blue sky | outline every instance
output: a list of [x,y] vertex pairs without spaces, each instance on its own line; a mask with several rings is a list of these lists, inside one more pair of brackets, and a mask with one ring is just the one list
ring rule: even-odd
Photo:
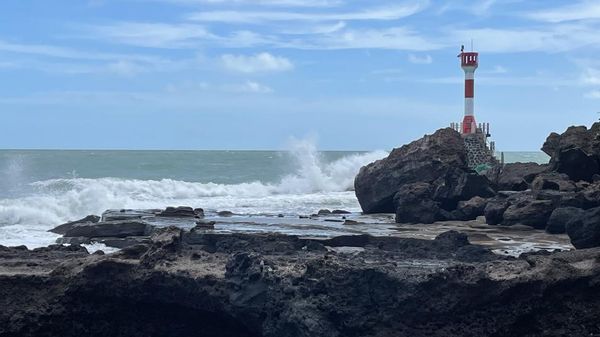
[[463,74],[456,57],[462,43],[469,49],[471,38],[480,54],[480,66],[476,74],[476,116],[479,122],[489,122],[499,150],[538,150],[550,131],[562,131],[571,124],[591,124],[600,115],[600,1],[541,1],[507,0],[460,1],[408,0],[404,1],[296,0],[2,0],[0,10],[0,148],[251,149],[283,149],[291,138],[317,137],[321,149],[361,150],[391,149],[463,118]]

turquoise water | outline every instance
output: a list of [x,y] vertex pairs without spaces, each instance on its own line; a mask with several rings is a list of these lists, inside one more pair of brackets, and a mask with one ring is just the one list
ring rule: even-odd
[[[359,152],[330,152],[308,153],[281,151],[88,151],[84,150],[70,151],[42,150],[0,150],[0,197],[8,197],[32,192],[31,183],[53,179],[67,179],[84,178],[89,179],[108,178],[151,180],[173,179],[178,181],[223,184],[238,184],[259,181],[265,183],[276,183],[287,175],[296,171],[302,164],[297,161],[305,159],[317,160],[323,165],[345,157],[363,154]],[[306,158],[299,158],[302,154]]]
[[[312,143],[300,142],[289,151],[76,151],[0,150],[0,245],[26,244],[31,247],[48,245],[57,237],[46,231],[59,224],[91,214],[100,214],[107,209],[134,208],[160,208],[182,205],[205,208],[210,211],[227,210],[246,215],[311,214],[322,208],[341,209],[358,212],[360,208],[352,190],[354,178],[360,167],[387,155],[387,151],[361,152],[319,152]],[[547,162],[547,155],[535,152],[512,152],[504,154],[506,162],[523,161]]]

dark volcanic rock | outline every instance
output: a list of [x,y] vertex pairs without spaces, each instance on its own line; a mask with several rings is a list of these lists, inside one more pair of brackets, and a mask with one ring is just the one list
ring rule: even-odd
[[578,249],[596,247],[600,247],[600,207],[599,207],[580,212],[569,221],[566,226],[567,233],[573,245]]
[[235,214],[233,212],[229,211],[220,211],[216,214],[221,217],[231,217]]
[[575,183],[570,180],[568,175],[555,172],[551,172],[549,173],[543,173],[538,175],[532,182],[531,187],[534,190],[552,190],[569,192],[577,189]]
[[480,216],[484,215],[484,212],[488,202],[488,199],[476,196],[469,200],[465,201],[459,201],[457,209],[453,213],[453,217],[458,220],[468,221],[469,220],[473,220]]
[[116,254],[90,255],[80,247],[52,247],[42,250],[0,247],[0,336],[126,337],[177,337],[192,336],[215,337],[382,337],[409,336],[419,337],[564,336],[593,336],[599,332],[597,314],[600,310],[600,264],[592,262],[600,259],[600,248],[551,254],[532,254],[515,260],[496,256],[484,247],[470,245],[464,234],[453,232],[443,233],[434,240],[422,240],[364,236],[354,242],[361,248],[351,253],[328,251],[317,241],[279,235],[232,235],[202,234],[204,244],[189,244],[186,235],[174,228],[157,231],[152,244],[129,247]]
[[333,213],[330,210],[326,209],[322,209],[317,212],[317,215],[321,216],[326,215],[330,215]]
[[195,217],[204,216],[203,209],[196,209],[196,210],[191,207],[185,206],[180,206],[178,207],[168,207],[163,211],[157,214],[156,216],[165,217]]
[[519,163],[509,163],[502,166],[500,165],[486,172],[486,176],[496,185],[498,190],[513,191],[523,191],[528,189],[536,176],[547,171],[548,169],[548,165],[542,165],[530,162],[524,163],[517,162]]
[[163,210],[156,209],[136,210],[129,209],[109,209],[103,213],[100,221],[105,222],[112,221],[116,221],[133,220],[146,218],[155,216]]
[[146,222],[139,220],[124,220],[122,221],[111,221],[95,223],[96,224],[88,223],[76,225],[69,229],[64,235],[66,237],[87,237],[91,238],[106,237],[122,238],[132,236],[143,236],[148,234],[149,227]]
[[529,226],[538,229],[545,229],[549,219],[556,205],[550,200],[536,200],[531,196],[527,196],[511,204],[506,210],[503,215],[502,225],[506,225],[509,226],[519,224]]
[[548,137],[542,148],[544,152],[551,156],[550,164],[552,169],[558,172],[567,174],[571,180],[576,181],[582,180],[589,181],[593,181],[593,176],[600,173],[600,123],[596,123],[588,130],[585,126],[569,127],[564,133],[560,135],[553,133]]
[[484,209],[484,215],[486,219],[486,223],[490,225],[497,225],[503,222],[503,217],[504,213],[509,206],[509,203],[506,199],[496,198],[489,201]]
[[455,168],[450,168],[446,174],[440,177],[431,184],[434,190],[433,195],[433,199],[440,203],[441,207],[448,211],[456,209],[458,202],[462,200],[468,200],[478,196],[488,198],[494,196],[495,192],[490,186],[489,180],[485,176]]
[[562,234],[566,233],[566,226],[568,222],[580,216],[583,210],[573,207],[561,207],[563,208],[558,208],[553,211],[548,221],[548,224],[546,228],[546,232],[553,234]]
[[90,223],[97,223],[100,221],[100,217],[96,215],[89,215],[85,217],[85,218],[60,225],[48,231],[54,233],[63,235],[69,230],[76,225]]
[[422,223],[426,224],[445,219],[440,208],[439,203],[432,200],[432,188],[431,184],[422,182],[403,185],[394,197],[394,203],[396,210],[396,223]]
[[450,212],[455,210],[459,201],[468,200],[476,196],[491,198],[495,193],[486,177],[480,175],[468,168],[466,151],[463,138],[459,133],[451,129],[442,129],[428,136],[392,151],[388,157],[370,164],[361,169],[355,180],[355,191],[364,213],[396,212],[398,222],[430,222],[452,218]]
[[196,222],[196,226],[193,228],[198,229],[214,229],[215,227],[216,222],[214,221],[213,221],[200,220]]
[[362,168],[355,179],[355,191],[360,204],[365,213],[391,213],[395,211],[393,201],[394,197],[403,185],[420,182],[431,183],[441,177],[445,176],[450,168],[457,168],[467,170],[467,157],[462,136],[451,128],[438,130],[433,134],[393,150],[388,157],[370,164]]
[[150,239],[146,236],[132,236],[130,237],[112,237],[94,238],[93,241],[104,244],[107,246],[116,248],[121,249],[128,247],[135,246],[141,244],[146,244],[150,243]]

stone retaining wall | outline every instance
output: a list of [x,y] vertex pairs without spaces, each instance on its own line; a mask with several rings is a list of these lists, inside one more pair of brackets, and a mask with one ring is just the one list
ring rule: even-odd
[[466,147],[468,158],[468,163],[469,167],[474,168],[480,165],[485,164],[492,166],[494,166],[499,163],[487,146],[485,139],[482,135],[478,134],[472,134],[464,137],[465,149]]

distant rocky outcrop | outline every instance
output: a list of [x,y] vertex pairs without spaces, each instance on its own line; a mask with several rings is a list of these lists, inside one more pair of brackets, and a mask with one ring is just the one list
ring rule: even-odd
[[594,211],[600,204],[600,123],[595,123],[590,129],[584,126],[570,127],[562,134],[552,133],[543,145],[542,150],[550,156],[550,163],[546,165],[531,163],[514,163],[492,167],[479,175],[468,168],[467,157],[462,135],[450,129],[442,129],[428,136],[392,151],[388,157],[363,167],[355,179],[356,195],[365,213],[386,212],[396,212],[396,222],[409,223],[428,223],[447,220],[469,220],[484,214],[488,224],[505,226],[524,225],[556,234],[567,233],[576,248],[600,246],[600,226],[596,226],[597,215]]
[[388,213],[397,212],[397,222],[429,222],[452,218],[451,212],[457,209],[459,201],[465,201],[477,196],[486,198],[493,196],[494,192],[487,178],[478,174],[468,167],[467,154],[462,136],[454,130],[448,128],[439,130],[433,134],[392,151],[388,157],[370,164],[361,169],[355,180],[356,195],[364,213]]
[[600,123],[594,123],[590,129],[584,126],[574,126],[570,127],[562,134],[552,133],[543,145],[542,150],[551,157],[550,164],[552,170],[560,173],[564,173],[568,175],[570,179],[576,182],[582,180],[590,182],[594,180],[594,176],[600,174]]

